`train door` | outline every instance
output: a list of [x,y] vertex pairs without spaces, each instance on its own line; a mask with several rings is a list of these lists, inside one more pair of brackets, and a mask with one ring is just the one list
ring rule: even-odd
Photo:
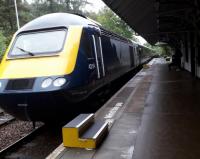
[[131,68],[134,67],[134,54],[133,47],[131,46],[129,46],[130,60],[131,64],[130,62]]
[[143,64],[142,63],[142,48],[140,47],[138,47],[138,53],[139,65]]
[[94,48],[95,57],[96,65],[97,75],[97,79],[100,79],[104,77],[105,75],[105,70],[104,61],[102,49],[102,44],[100,35],[94,35],[96,34],[92,35]]
[[134,52],[135,62],[135,66],[137,67],[139,65],[139,61],[138,58],[139,60],[138,54],[138,50],[136,46],[135,45],[134,50],[135,54]]

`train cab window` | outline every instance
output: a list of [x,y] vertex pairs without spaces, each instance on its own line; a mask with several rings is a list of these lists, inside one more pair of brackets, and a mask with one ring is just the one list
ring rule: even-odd
[[65,30],[53,30],[51,31],[33,32],[29,33],[19,34],[16,39],[13,46],[10,51],[8,55],[9,57],[28,56],[32,56],[44,54],[56,53],[61,51],[63,49],[65,40],[66,38],[67,31]]
[[88,58],[93,58],[92,45],[92,39],[91,38],[85,30],[84,29],[82,34],[81,41],[81,49],[84,51]]

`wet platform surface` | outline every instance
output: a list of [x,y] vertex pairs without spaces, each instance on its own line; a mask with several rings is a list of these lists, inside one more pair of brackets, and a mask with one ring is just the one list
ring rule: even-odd
[[200,81],[192,77],[189,72],[183,71],[178,72],[174,71],[168,71],[168,68],[166,64],[156,64],[152,69],[153,78],[145,105],[140,132],[137,139],[136,146],[133,159],[195,159],[200,158]]
[[66,158],[83,159],[166,159],[196,159],[200,158],[200,81],[192,77],[189,72],[183,71],[176,72],[175,70],[169,71],[167,65],[163,59],[154,59],[149,63],[150,67],[141,71],[132,79],[114,96],[96,113],[96,120],[104,120],[110,123],[109,134],[106,139],[97,150],[92,150],[65,148],[62,145],[49,156],[48,159],[53,158],[62,159]]

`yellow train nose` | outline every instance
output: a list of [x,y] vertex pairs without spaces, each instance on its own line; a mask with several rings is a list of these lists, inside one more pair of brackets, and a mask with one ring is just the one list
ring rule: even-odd
[[[72,73],[75,67],[77,57],[79,48],[82,31],[82,26],[72,26],[68,28],[68,31],[66,39],[63,50],[62,51],[57,53],[58,54],[50,54],[38,56],[18,57],[9,58],[8,54],[11,47],[8,48],[8,50],[4,56],[4,57],[0,66],[0,79],[10,79],[25,78],[42,77],[47,76],[64,75]],[[12,42],[11,45],[12,46],[14,42]],[[17,38],[15,35],[14,39]]]

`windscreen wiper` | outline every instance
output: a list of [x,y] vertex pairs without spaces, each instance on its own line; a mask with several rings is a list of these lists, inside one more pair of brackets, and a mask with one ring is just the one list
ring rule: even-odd
[[26,50],[19,47],[15,47],[17,48],[23,52],[26,53],[31,56],[35,56],[35,54],[31,52]]

